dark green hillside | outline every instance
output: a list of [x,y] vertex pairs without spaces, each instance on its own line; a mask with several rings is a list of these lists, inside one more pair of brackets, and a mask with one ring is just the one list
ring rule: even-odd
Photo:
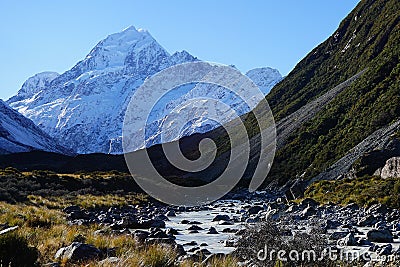
[[283,148],[278,151],[275,160],[269,179],[274,180],[278,179],[282,183],[304,173],[304,178],[310,178],[328,167],[366,137],[376,130],[400,118],[400,1],[396,0],[385,1],[381,0],[373,1],[369,0],[360,2],[358,6],[342,21],[337,31],[324,42],[308,54],[282,82],[275,87],[267,97],[276,119],[278,121],[362,70],[368,68],[366,72],[340,94],[318,114],[293,133]]

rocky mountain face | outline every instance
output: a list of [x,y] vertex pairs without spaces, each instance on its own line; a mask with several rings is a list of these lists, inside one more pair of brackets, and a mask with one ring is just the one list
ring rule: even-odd
[[0,154],[6,154],[22,152],[27,152],[37,150],[67,154],[72,152],[58,145],[56,141],[40,129],[31,121],[11,108],[0,99]]
[[[19,91],[17,95],[8,100],[8,104],[33,121],[43,130],[56,139],[63,145],[79,153],[90,153],[97,152],[118,154],[122,152],[122,144],[121,140],[123,121],[126,108],[129,101],[136,90],[148,77],[164,69],[177,64],[199,60],[185,51],[179,52],[170,55],[147,31],[130,27],[121,32],[113,34],[98,43],[83,60],[79,62],[71,69],[60,75],[53,73],[44,73],[38,74],[28,80]],[[182,88],[156,105],[149,119],[145,145],[150,146],[161,142],[160,136],[163,123],[171,110],[185,102],[187,98],[199,96],[212,98],[237,107],[239,100],[233,98],[233,94],[225,93],[221,88],[217,89],[205,86],[197,86],[193,88]],[[282,78],[277,70],[266,68],[261,68],[249,72],[249,76],[267,93]],[[171,137],[171,140],[195,133],[209,131],[218,125],[205,119],[206,114],[197,114],[196,121],[188,125],[179,136]],[[252,107],[237,109],[239,115],[249,112]],[[136,149],[144,147],[139,144]],[[141,121],[147,118],[136,118]]]
[[[268,181],[276,181],[280,184],[284,184],[289,180],[300,179],[304,180],[327,179],[335,179],[345,177],[360,157],[375,150],[380,150],[399,131],[400,107],[400,2],[395,0],[391,1],[376,0],[378,1],[361,1],[358,5],[340,24],[339,28],[324,42],[310,52],[281,83],[274,87],[266,97],[279,124],[284,121],[288,122],[294,113],[316,111],[300,123],[296,119],[286,125],[297,124],[290,133],[283,135],[278,134],[278,141],[284,139],[282,147],[277,151],[274,163]],[[382,168],[386,159],[394,156],[390,153],[384,157]],[[330,94],[330,101],[323,100]]]
[[[271,170],[265,182],[265,186],[290,188],[293,184],[297,184],[292,192],[300,192],[312,181],[324,179],[338,179],[362,174],[358,171],[369,169],[367,174],[372,175],[378,168],[382,168],[390,157],[399,156],[394,149],[388,149],[388,144],[399,139],[400,125],[400,30],[400,2],[395,0],[361,1],[358,5],[340,24],[338,28],[329,38],[306,55],[286,77],[272,89],[266,97],[275,116],[277,132],[277,149]],[[252,153],[244,178],[250,178],[260,156],[257,150],[260,144],[257,139],[258,127],[256,118],[249,112],[244,118],[246,126],[251,137]],[[357,166],[365,155],[375,151],[381,151],[379,164],[372,166]],[[226,151],[228,136],[220,136],[221,131],[215,130],[214,133],[219,149]]]
[[375,174],[380,176],[383,178],[396,178],[400,177],[400,157],[393,157],[389,159],[388,159],[383,167],[383,168],[377,170]]

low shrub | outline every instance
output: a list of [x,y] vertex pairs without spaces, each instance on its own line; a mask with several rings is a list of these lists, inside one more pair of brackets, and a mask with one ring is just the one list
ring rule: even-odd
[[34,266],[38,258],[39,254],[37,249],[33,247],[28,246],[28,242],[25,238],[14,233],[7,233],[9,234],[0,235],[0,266],[21,267],[29,267]]

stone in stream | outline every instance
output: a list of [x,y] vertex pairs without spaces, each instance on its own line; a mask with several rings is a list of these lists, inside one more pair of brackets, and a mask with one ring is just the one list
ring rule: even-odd
[[231,219],[229,215],[221,215],[219,214],[215,216],[212,221],[214,222],[219,221],[230,221]]
[[175,211],[173,210],[169,210],[165,215],[169,217],[175,217],[176,215]]
[[350,232],[334,232],[329,236],[329,240],[338,240],[346,237],[349,233]]
[[301,201],[300,206],[304,207],[308,207],[310,206],[315,208],[319,206],[319,203],[313,199],[309,198],[305,198],[305,199]]
[[55,255],[55,259],[65,262],[75,262],[94,259],[99,257],[101,255],[101,251],[97,248],[91,245],[86,244],[77,242],[73,242],[73,243],[66,247],[61,248],[57,251]]
[[219,221],[218,224],[221,225],[226,225],[224,226],[229,225],[233,225],[235,224],[231,221]]
[[208,246],[208,244],[206,243],[202,243],[201,242],[200,247]]
[[188,232],[190,233],[188,234],[195,234],[200,232],[197,230],[192,230]]
[[217,230],[213,227],[210,227],[207,233],[208,234],[219,234]]
[[200,249],[200,247],[194,247],[190,249],[189,248],[188,252],[192,252],[191,253],[196,251]]
[[212,254],[210,251],[204,248],[201,248],[197,250],[193,254],[199,258],[199,260],[203,260],[204,259],[208,256]]
[[345,237],[344,238],[339,240],[338,243],[339,244],[347,246],[357,246],[359,245],[356,238],[355,237],[354,233],[352,232],[350,233]]
[[204,229],[196,225],[192,225],[186,230],[191,230],[189,231],[195,230],[200,231],[198,230],[202,230]]
[[150,233],[148,237],[149,238],[171,238],[175,239],[175,237],[168,235],[163,231],[160,229],[156,228],[152,228],[151,230],[150,228]]
[[393,237],[392,233],[388,230],[386,229],[378,230],[374,229],[367,232],[367,236],[368,240],[372,242],[385,243],[392,243],[393,241]]
[[221,231],[224,233],[235,233],[239,230],[236,229],[226,228]]
[[224,242],[224,246],[227,247],[235,247],[235,242],[232,240],[225,240]]
[[311,216],[316,214],[317,211],[316,210],[313,206],[309,206],[307,207],[302,211],[300,215],[302,219],[306,219]]
[[188,243],[184,243],[183,246],[197,246],[198,243],[196,241],[192,241]]
[[378,222],[378,218],[377,218],[373,215],[369,215],[367,216],[362,218],[358,221],[357,225],[361,227],[371,227]]
[[203,223],[196,221],[195,221],[189,221],[188,224],[193,225],[199,225]]
[[366,214],[384,214],[388,213],[389,210],[387,206],[382,204],[373,204],[366,210]]
[[368,250],[368,251],[375,252],[380,248],[380,246],[376,244],[372,244],[372,246],[371,244]]
[[173,228],[169,228],[166,230],[166,234],[169,235],[178,235],[179,233],[179,231]]
[[252,215],[256,214],[260,211],[263,210],[263,207],[259,206],[253,206],[248,209],[248,214]]
[[351,203],[347,205],[343,208],[354,212],[355,211],[359,210],[359,206],[355,203]]
[[343,224],[338,221],[332,220],[327,219],[329,220],[326,221],[326,228],[329,229],[337,229],[338,227],[342,225]]
[[382,256],[383,255],[388,256],[386,255],[390,255],[392,254],[392,250],[393,248],[391,244],[389,244],[387,245],[382,247],[378,250],[377,251],[378,255]]
[[244,221],[247,223],[256,223],[260,221],[261,220],[257,217],[255,218],[249,218]]
[[152,218],[154,220],[158,220],[156,221],[160,220],[165,221],[169,221],[168,217],[166,215],[160,214],[161,215],[157,215]]

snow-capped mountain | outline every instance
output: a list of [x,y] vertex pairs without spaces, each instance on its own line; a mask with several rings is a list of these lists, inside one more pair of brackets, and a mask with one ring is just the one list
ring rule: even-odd
[[282,76],[278,70],[268,67],[263,67],[261,68],[257,68],[250,70],[246,73],[246,76],[250,78],[260,89],[265,95],[272,89],[274,85],[281,81],[283,77]]
[[[44,73],[38,74],[28,80],[19,91],[17,95],[8,100],[9,105],[33,121],[42,129],[57,140],[64,146],[72,149],[78,153],[91,153],[95,152],[112,153],[122,153],[121,139],[124,114],[129,101],[136,90],[147,78],[164,69],[177,64],[196,61],[197,59],[185,51],[170,54],[145,30],[138,30],[131,26],[121,32],[110,35],[95,46],[86,57],[72,68],[61,75],[54,73]],[[148,120],[147,138],[146,142],[147,146],[161,142],[160,136],[162,124],[169,112],[192,96],[208,97],[221,100],[233,105],[237,105],[234,95],[204,86],[184,87],[157,104]],[[217,126],[202,119],[207,114],[198,114],[197,121],[187,126],[179,137],[197,132],[205,132]],[[276,70],[254,73],[254,77],[263,82],[264,90],[268,90],[281,79],[280,75],[275,75]],[[254,107],[239,108],[240,115]],[[265,75],[265,80],[260,76]],[[142,120],[147,118],[137,118]]]
[[63,154],[70,153],[66,148],[60,147],[54,139],[40,129],[31,121],[10,107],[0,99],[0,154],[5,154],[31,151],[36,150],[41,150],[45,151],[63,153]]

